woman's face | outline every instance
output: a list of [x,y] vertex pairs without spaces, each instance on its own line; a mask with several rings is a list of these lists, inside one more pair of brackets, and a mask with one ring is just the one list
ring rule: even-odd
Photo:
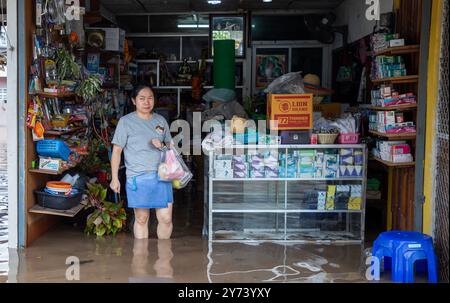
[[135,99],[133,99],[133,103],[134,103],[138,112],[145,114],[151,113],[152,110],[154,106],[154,95],[151,89],[149,88],[144,88],[139,91],[139,92]]

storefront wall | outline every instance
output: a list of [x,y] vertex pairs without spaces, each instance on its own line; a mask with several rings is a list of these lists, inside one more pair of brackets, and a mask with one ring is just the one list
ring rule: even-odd
[[[14,56],[17,56],[17,73],[10,72],[8,79],[8,100],[17,100],[21,102],[8,102],[8,126],[8,146],[18,146],[17,150],[8,151],[10,218],[10,246],[18,245],[25,246],[42,233],[51,225],[52,218],[41,216],[37,217],[28,215],[26,203],[30,194],[27,189],[31,182],[36,182],[26,171],[29,162],[26,158],[26,151],[28,139],[24,121],[25,117],[27,98],[27,72],[31,57],[28,52],[31,48],[30,40],[33,20],[33,10],[32,1],[20,0],[8,0],[8,12],[9,24],[19,21],[17,29],[18,37],[16,52],[8,52],[9,69],[14,70]],[[426,138],[433,138],[435,134],[435,112],[437,96],[438,71],[440,36],[440,22],[443,0],[434,0],[433,5],[430,44],[430,53],[428,65],[427,131]],[[424,189],[425,200],[423,218],[423,232],[431,234],[432,230],[432,182],[433,140],[426,140],[425,162]],[[9,27],[11,42],[14,46],[14,27]],[[13,12],[15,7],[17,7],[17,19]],[[397,1],[393,1],[395,7]]]

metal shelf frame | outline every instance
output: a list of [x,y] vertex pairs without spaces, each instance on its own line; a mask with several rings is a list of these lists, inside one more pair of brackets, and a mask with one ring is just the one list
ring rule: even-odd
[[[360,214],[360,238],[356,240],[343,240],[329,239],[334,243],[340,242],[347,243],[364,243],[367,177],[368,157],[368,150],[365,144],[310,145],[234,145],[226,149],[226,153],[221,152],[216,154],[221,148],[209,151],[207,163],[209,170],[207,174],[208,190],[205,196],[208,208],[205,214],[209,218],[205,218],[204,233],[207,231],[208,240],[211,242],[244,242],[253,241],[253,239],[233,239],[228,240],[220,239],[215,239],[214,234],[213,227],[215,223],[213,217],[214,214],[252,213],[279,214],[284,214],[284,228],[280,228],[281,242],[296,242],[301,243],[310,242],[314,243],[323,242],[324,239],[311,240],[297,239],[288,239],[288,235],[291,231],[288,227],[288,215],[305,213],[316,214],[329,214],[333,213],[338,215],[340,221],[345,215],[346,233],[350,233],[350,215],[355,214]],[[214,178],[214,160],[216,155],[234,155],[235,151],[244,149],[248,151],[256,148],[263,149],[276,149],[287,154],[289,150],[308,149],[341,149],[346,148],[359,149],[363,151],[363,177],[348,178],[318,179],[283,178],[259,179],[248,178],[244,179],[222,179]],[[293,202],[288,202],[288,182],[302,182],[304,181],[333,182],[345,181],[343,182],[351,182],[342,185],[361,184],[362,195],[361,210],[338,210],[340,209],[330,210],[302,209],[292,206]],[[244,206],[246,204],[237,202],[232,205],[223,206],[228,203],[219,203],[215,200],[216,196],[224,194],[229,196],[246,194],[245,190],[241,192],[227,192],[223,189],[218,192],[214,192],[214,185],[218,182],[229,184],[239,181],[243,182],[264,181],[278,181],[275,195],[276,203],[265,206],[240,208],[239,205]],[[269,238],[261,241],[273,241]],[[256,242],[262,239],[254,239]]]

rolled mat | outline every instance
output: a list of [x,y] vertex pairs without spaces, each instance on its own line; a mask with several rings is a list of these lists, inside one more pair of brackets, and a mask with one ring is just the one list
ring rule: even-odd
[[225,88],[235,90],[235,40],[214,40],[214,58],[213,62],[214,78],[214,88]]

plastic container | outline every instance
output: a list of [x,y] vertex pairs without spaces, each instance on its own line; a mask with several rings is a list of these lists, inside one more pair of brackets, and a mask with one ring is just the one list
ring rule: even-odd
[[357,133],[340,133],[338,140],[338,143],[341,144],[357,144],[359,141],[359,134]]
[[42,140],[37,142],[36,150],[38,154],[38,155],[46,157],[59,158],[65,161],[67,161],[70,155],[71,151],[69,147],[68,147],[66,143],[60,140]]
[[58,196],[52,195],[47,193],[42,190],[34,190],[35,194],[37,195],[38,203],[42,207],[60,210],[65,210],[70,209],[76,206],[81,203],[82,197],[82,192],[77,192],[79,193],[74,195],[68,196]]

